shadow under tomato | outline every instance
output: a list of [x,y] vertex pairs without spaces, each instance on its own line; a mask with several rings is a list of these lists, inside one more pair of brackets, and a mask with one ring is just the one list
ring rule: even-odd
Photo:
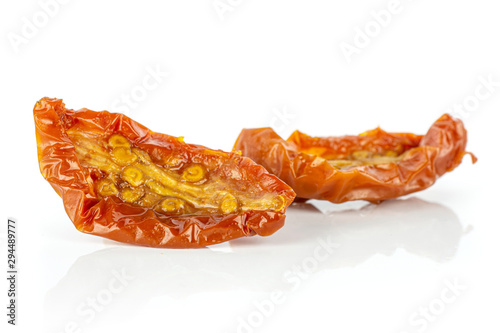
[[[374,255],[390,256],[399,250],[437,262],[444,262],[453,258],[465,231],[455,213],[450,209],[439,204],[426,202],[415,197],[405,199],[390,200],[379,204],[359,204],[326,206],[318,202],[295,204],[288,209],[285,226],[271,237],[249,237],[207,248],[178,250],[145,248],[125,245],[105,240],[106,244],[115,246],[79,257],[58,284],[46,294],[45,307],[46,331],[62,330],[69,321],[88,328],[106,318],[132,316],[151,299],[164,295],[174,299],[183,299],[198,293],[234,290],[268,292],[278,289],[286,291],[292,288],[283,275],[293,266],[314,255],[318,247],[326,243],[334,245],[330,254],[311,274],[324,270],[339,269],[361,265]],[[98,298],[100,294],[112,296],[112,300],[91,316],[88,299]],[[125,274],[129,279],[119,293],[106,292],[119,274]]]

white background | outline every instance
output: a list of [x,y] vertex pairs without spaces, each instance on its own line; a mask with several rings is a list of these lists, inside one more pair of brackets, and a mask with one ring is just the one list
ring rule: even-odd
[[[498,194],[498,139],[500,80],[499,4],[490,0],[460,1],[401,0],[396,7],[388,1],[306,1],[222,0],[216,10],[213,1],[74,1],[47,7],[52,16],[45,15],[39,1],[2,1],[0,8],[1,35],[0,88],[2,114],[1,219],[16,218],[18,229],[18,327],[6,325],[7,284],[4,277],[0,283],[2,331],[15,332],[129,332],[158,330],[173,332],[499,332],[500,302]],[[464,112],[453,111],[463,118],[470,135],[468,149],[478,155],[479,163],[472,165],[468,156],[459,167],[426,191],[376,206],[358,202],[332,206],[321,202],[288,209],[286,226],[271,237],[241,239],[210,248],[195,250],[150,249],[127,246],[77,232],[65,214],[61,200],[38,172],[32,109],[36,101],[45,96],[63,98],[68,108],[120,111],[158,132],[185,137],[185,141],[230,151],[241,128],[272,126],[286,138],[295,128],[316,136],[356,134],[380,125],[385,130],[424,133],[433,121],[456,104],[469,103]],[[0,255],[2,271],[6,271],[6,223],[2,223]],[[395,9],[382,28],[371,13],[391,7]],[[321,240],[335,243],[335,249],[317,256]],[[136,106],[124,108],[123,96],[135,94]],[[105,305],[91,311],[86,302],[96,297]],[[341,49],[350,43],[358,52],[347,58]],[[157,84],[148,78],[148,71],[161,71]],[[131,279],[119,284],[113,274],[124,274]],[[371,28],[368,42],[358,31]],[[459,284],[459,290],[450,290],[449,284]],[[430,318],[420,313],[430,307]],[[487,87],[482,80],[498,82]],[[149,91],[141,86],[147,79]]]

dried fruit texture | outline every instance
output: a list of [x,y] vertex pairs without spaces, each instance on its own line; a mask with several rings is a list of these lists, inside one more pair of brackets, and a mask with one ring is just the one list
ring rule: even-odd
[[78,230],[123,242],[147,246],[181,248],[200,247],[255,234],[263,236],[270,235],[283,226],[285,217],[284,212],[295,196],[292,189],[276,177],[249,159],[236,154],[213,150],[197,145],[187,144],[180,138],[153,132],[122,114],[91,111],[87,109],[75,110],[66,109],[61,99],[44,98],[35,104],[34,112],[40,169],[42,174],[62,198],[66,211]]
[[[286,141],[270,128],[244,129],[235,143],[234,150],[241,151],[243,155],[251,158],[291,186],[297,194],[297,198],[312,199],[322,199],[337,203],[354,200],[365,200],[373,202],[389,199],[425,189],[433,184],[437,178],[459,165],[464,157],[467,138],[466,131],[461,121],[445,114],[436,121],[424,136],[407,133],[388,133],[379,128],[354,136],[328,137],[322,138],[309,136],[298,131],[294,132]],[[476,158],[471,154],[474,163]]]

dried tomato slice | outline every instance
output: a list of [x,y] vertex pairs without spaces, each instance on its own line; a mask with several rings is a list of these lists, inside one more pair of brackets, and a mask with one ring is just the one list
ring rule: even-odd
[[[458,166],[466,152],[467,133],[461,121],[446,114],[439,118],[423,136],[410,133],[388,133],[379,128],[365,132],[357,136],[325,137],[311,137],[296,130],[286,141],[270,128],[244,129],[239,136],[234,146],[234,150],[241,151],[243,155],[249,157],[283,180],[293,188],[298,198],[311,199],[322,199],[337,203],[354,200],[364,200],[377,202],[422,190],[432,185],[438,177]],[[474,163],[476,158],[471,154]]]
[[75,110],[66,109],[61,99],[44,98],[35,104],[34,112],[40,169],[42,174],[62,198],[66,211],[78,230],[118,241],[146,246],[179,248],[200,247],[254,234],[269,236],[283,226],[285,217],[284,212],[295,196],[293,190],[275,176],[270,174],[261,166],[238,154],[209,149],[202,146],[184,143],[180,138],[154,132],[122,114],[92,111],[87,109]]

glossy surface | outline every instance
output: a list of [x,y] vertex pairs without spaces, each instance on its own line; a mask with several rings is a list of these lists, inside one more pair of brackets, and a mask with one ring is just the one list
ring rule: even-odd
[[[438,177],[452,170],[461,163],[463,157],[466,153],[467,133],[461,121],[445,114],[434,123],[425,136],[408,133],[388,133],[379,128],[365,132],[357,136],[329,137],[322,138],[311,137],[296,130],[286,141],[270,128],[244,129],[234,145],[234,149],[251,158],[291,186],[297,194],[297,198],[314,199],[322,199],[337,203],[354,200],[364,200],[376,202],[397,197],[424,189],[432,185]],[[474,162],[476,157],[471,155]]]
[[[470,112],[463,108],[463,120],[468,133],[467,149],[480,159],[472,166],[467,155],[460,166],[426,190],[375,205],[359,200],[334,205],[322,200],[322,212],[308,206],[287,207],[285,226],[269,237],[244,237],[199,249],[165,249],[134,246],[77,232],[64,210],[59,196],[39,173],[32,110],[37,99],[46,95],[63,97],[67,107],[121,112],[156,132],[185,137],[185,141],[229,151],[242,128],[272,127],[284,140],[296,129],[314,136],[357,134],[380,125],[385,131],[425,134],[433,120],[475,92],[479,75],[500,82],[500,45],[498,41],[500,2],[488,0],[470,1],[400,1],[402,11],[347,64],[338,43],[353,43],[357,30],[373,19],[371,11],[381,14],[392,1],[141,1],[2,1],[3,46],[0,65],[4,122],[0,133],[2,145],[0,212],[4,224],[8,216],[19,221],[19,326],[8,325],[3,309],[0,333],[141,333],[145,332],[194,333],[500,333],[500,269],[498,150],[495,137],[500,123],[500,87],[495,85],[493,93]],[[22,36],[23,17],[42,25],[41,4],[61,4],[55,16],[15,54],[7,38],[11,32]],[[149,73],[145,69],[158,70],[171,74],[131,107],[120,100],[121,94],[131,95]],[[2,308],[7,307],[6,252],[6,227],[0,227],[0,243],[3,271],[0,286]],[[316,267],[310,262],[319,239],[329,239],[339,246]],[[448,279],[466,288],[442,309],[437,302]],[[434,304],[431,319],[414,327],[414,312]],[[214,8],[214,3],[231,5],[222,22]],[[284,292],[278,305],[263,307],[276,290]],[[116,283],[116,272],[132,278]],[[250,330],[239,327],[250,318]]]
[[[499,306],[477,307],[499,293],[493,282],[497,275],[493,266],[477,258],[482,255],[493,256],[485,247],[499,248],[496,244],[478,244],[488,237],[482,223],[477,228],[469,205],[474,206],[478,203],[470,193],[458,199],[452,196],[444,200],[438,198],[459,188],[450,182],[439,189],[426,192],[427,198],[413,197],[386,201],[378,205],[359,202],[352,202],[334,206],[325,201],[308,204],[294,204],[287,209],[287,226],[270,237],[243,238],[197,250],[168,250],[133,247],[95,238],[89,244],[88,239],[65,228],[49,238],[57,243],[43,245],[43,255],[60,261],[56,267],[39,265],[44,278],[35,283],[41,286],[37,294],[37,308],[43,309],[44,332],[62,332],[72,322],[84,332],[104,332],[115,329],[127,332],[164,325],[166,319],[175,332],[224,332],[247,333],[247,324],[255,332],[298,332],[309,329],[320,333],[324,327],[347,332],[417,332],[423,325],[414,323],[420,308],[427,308],[440,297],[449,280],[462,286],[443,313],[431,311],[433,320],[427,322],[427,332],[460,331],[451,329],[470,322],[469,316],[486,320],[475,324],[486,328],[495,322],[489,317]],[[118,289],[108,303],[106,297],[110,282]],[[116,282],[116,276],[126,276],[124,283]],[[465,189],[472,189],[473,184],[466,182]],[[68,251],[60,252],[60,246],[69,247]],[[68,237],[57,242],[60,234]],[[55,231],[56,225],[51,225],[48,231]],[[277,303],[269,303],[279,294]],[[89,300],[96,300],[95,310]],[[194,312],[199,320],[191,320]]]
[[85,109],[75,111],[66,109],[61,100],[45,98],[37,103],[34,110],[37,138],[39,163],[42,174],[62,198],[68,215],[80,231],[128,243],[157,247],[200,247],[254,234],[268,236],[283,226],[285,209],[293,201],[294,193],[287,185],[250,160],[237,154],[211,150],[205,147],[183,143],[183,139],[152,132],[124,115],[105,112],[96,112]]

